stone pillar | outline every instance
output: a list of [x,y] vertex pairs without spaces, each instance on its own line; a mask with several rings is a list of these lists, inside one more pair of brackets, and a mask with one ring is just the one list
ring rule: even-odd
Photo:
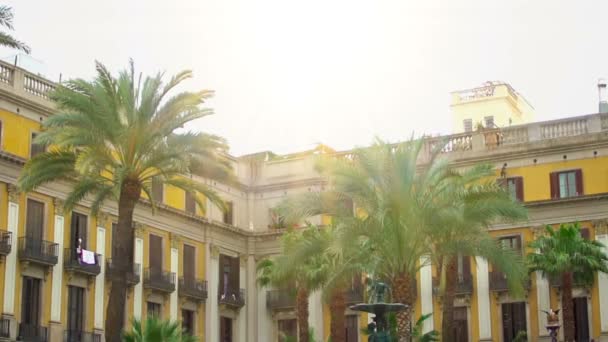
[[257,282],[256,265],[255,258],[252,254],[247,257],[247,284],[246,293],[247,335],[250,341],[255,341],[255,337],[257,334],[256,327],[258,327],[257,316],[256,312],[257,310]]
[[179,248],[180,241],[179,237],[172,234],[171,237],[171,250],[170,271],[175,275],[175,279],[176,289],[170,295],[170,319],[174,321],[178,321],[178,282]]
[[318,291],[312,292],[309,297],[309,326],[314,329],[314,339],[317,341],[324,341],[323,311],[322,293],[319,289]]
[[143,259],[144,235],[143,226],[136,224],[134,228],[135,237],[134,254],[134,263],[139,264],[140,266],[140,278],[138,283],[134,286],[133,295],[133,317],[136,319],[141,319],[142,315],[143,299],[143,266],[144,268]]
[[[608,274],[604,273],[598,272],[598,285],[599,293],[600,315],[600,330],[601,332],[599,342],[608,342]],[[608,220],[594,221],[596,240],[604,244],[604,253],[608,254]]]
[[257,331],[257,342],[270,341],[272,340],[273,328],[273,321],[269,311],[266,306],[266,299],[267,289],[258,286],[257,291],[257,318],[258,322]]
[[490,300],[489,285],[488,263],[486,259],[481,257],[475,257],[477,268],[477,288],[479,324],[479,335],[480,341],[492,341],[491,322]]
[[[428,256],[424,256],[420,258],[421,269],[420,267],[420,280],[421,284],[420,288],[421,306],[421,315],[433,314],[433,294],[432,273],[430,257]],[[434,328],[434,324],[433,319],[427,319],[424,323],[423,328],[423,332],[426,333],[432,331]]]
[[[537,300],[538,310],[546,310],[550,309],[550,289],[548,279],[543,276],[541,272],[537,271],[535,274],[536,282]],[[551,341],[546,328],[547,324],[547,317],[539,311],[538,318],[539,341]],[[543,234],[544,230],[544,226],[540,226],[532,228],[534,235],[535,239],[539,237]]]
[[99,214],[97,220],[97,231],[96,252],[101,255],[99,262],[100,262],[100,274],[95,279],[95,293],[94,322],[94,326],[95,330],[102,331],[104,330],[104,310],[105,306],[104,302],[105,296],[105,260],[106,230],[104,226],[107,219],[107,216],[103,214]]
[[7,231],[11,233],[12,245],[11,252],[6,256],[5,261],[4,288],[3,318],[10,320],[10,330],[11,338],[15,340],[17,333],[17,323],[14,315],[16,278],[17,264],[18,235],[19,215],[19,200],[20,196],[15,185],[8,184],[8,214]]
[[205,307],[205,316],[206,320],[205,339],[207,341],[219,341],[219,313],[218,302],[219,270],[219,248],[208,243],[206,245],[206,277],[208,280],[208,298]]
[[[247,310],[248,312],[247,300],[244,307],[240,309],[237,316],[236,327],[238,331],[236,335],[237,335],[237,341],[243,342],[247,342]],[[249,295],[249,290],[247,286],[247,272],[246,268],[247,264],[245,256],[240,256],[239,259],[239,288],[244,290],[246,301]]]

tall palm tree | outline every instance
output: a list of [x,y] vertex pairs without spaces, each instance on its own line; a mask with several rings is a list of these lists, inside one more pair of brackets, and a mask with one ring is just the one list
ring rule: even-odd
[[572,295],[573,281],[576,274],[593,274],[598,271],[608,273],[608,257],[603,251],[604,245],[598,241],[584,239],[580,233],[580,225],[576,224],[563,224],[556,230],[550,226],[546,226],[546,234],[539,237],[528,245],[536,251],[527,255],[528,259],[530,272],[540,271],[546,276],[550,277],[561,278],[562,286],[561,295],[564,341],[571,342],[575,340],[575,322]]
[[[355,150],[342,158],[327,158],[319,162],[319,171],[330,176],[330,190],[324,193],[306,193],[282,203],[287,222],[324,213],[347,220],[343,212],[345,199],[351,201],[357,206],[357,214],[348,221],[349,234],[345,236],[358,244],[358,255],[355,260],[367,260],[367,266],[374,271],[375,277],[390,282],[392,289],[392,300],[412,307],[416,301],[413,287],[415,276],[420,267],[419,260],[421,256],[431,253],[428,226],[434,222],[438,202],[443,200],[444,183],[452,177],[446,160],[438,158],[439,147],[433,149],[423,165],[418,164],[424,144],[424,140],[414,140],[393,145],[378,141],[370,147]],[[397,314],[397,326],[401,341],[409,336],[411,312],[406,311]]]
[[[44,122],[43,132],[37,137],[37,142],[53,147],[28,161],[19,177],[18,186],[22,191],[31,191],[45,183],[61,179],[72,181],[72,189],[65,201],[65,210],[69,210],[86,197],[92,199],[91,210],[95,215],[106,200],[118,201],[118,219],[113,255],[118,272],[128,272],[133,253],[133,212],[143,193],[150,199],[154,209],[155,199],[150,187],[153,179],[189,192],[201,194],[223,209],[225,205],[213,190],[185,176],[195,167],[197,173],[203,176],[230,177],[229,163],[221,157],[227,147],[223,139],[210,134],[176,131],[188,123],[211,114],[211,110],[200,106],[214,93],[207,90],[195,92],[182,92],[168,98],[169,93],[181,82],[191,77],[191,71],[180,72],[164,84],[162,74],[144,78],[136,74],[132,61],[129,68],[115,77],[101,63],[96,62],[97,77],[91,81],[80,79],[71,80],[60,86],[50,95],[60,110]],[[119,341],[124,319],[124,307],[127,285],[124,279],[118,277],[112,280],[106,315],[107,341]],[[204,207],[199,195],[194,196],[199,206]]]
[[124,333],[122,340],[124,342],[196,342],[198,339],[181,330],[179,322],[164,321],[152,316],[147,318],[143,324],[140,320],[133,320],[131,330]]
[[489,234],[487,227],[494,222],[521,220],[527,217],[525,208],[517,202],[492,179],[495,173],[492,166],[481,164],[462,171],[451,170],[451,176],[442,183],[443,195],[441,201],[436,201],[436,214],[432,223],[428,227],[429,236],[433,249],[431,255],[434,264],[438,266],[440,276],[440,292],[442,299],[442,340],[453,341],[454,302],[458,279],[458,257],[480,256],[486,258],[497,268],[506,274],[512,294],[517,295],[523,292],[522,284],[528,273],[520,255],[511,250],[505,250]]
[[274,258],[268,258],[261,261],[257,264],[258,283],[263,287],[272,286],[282,288],[295,285],[296,295],[296,314],[298,329],[298,341],[309,341],[311,337],[308,321],[309,314],[308,299],[310,293],[321,288],[327,273],[326,269],[321,262],[321,258],[316,256],[307,257],[306,259],[300,259],[296,262],[293,261],[293,254],[289,256],[288,252],[295,249],[297,244],[304,239],[304,234],[311,234],[307,229],[302,231],[292,231],[288,232],[281,237],[281,243],[283,251],[288,253],[282,254]]
[[[0,46],[4,46],[15,49],[24,51],[29,54],[31,50],[25,43],[19,41],[7,33],[5,32],[0,32]],[[14,18],[12,9],[10,6],[2,5],[0,7],[0,26],[4,27],[10,30],[13,30],[13,20]]]

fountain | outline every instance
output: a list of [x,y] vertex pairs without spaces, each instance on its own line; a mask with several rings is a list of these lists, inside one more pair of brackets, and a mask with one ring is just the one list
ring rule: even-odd
[[387,313],[405,311],[408,307],[407,305],[399,303],[385,303],[385,293],[388,287],[385,283],[377,282],[372,285],[372,290],[373,294],[371,299],[371,303],[367,303],[357,304],[350,307],[351,310],[365,312],[374,314],[373,323],[368,324],[368,328],[370,332],[368,339],[369,342],[389,342],[391,339],[386,316]]

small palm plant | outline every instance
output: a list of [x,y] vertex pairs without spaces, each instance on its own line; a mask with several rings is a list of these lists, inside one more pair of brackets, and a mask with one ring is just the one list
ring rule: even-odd
[[196,342],[197,338],[190,335],[181,329],[179,322],[161,320],[153,316],[149,316],[142,325],[141,320],[133,320],[131,330],[123,333],[123,342]]
[[584,239],[580,232],[580,225],[576,224],[563,224],[556,230],[550,226],[546,226],[546,235],[540,237],[528,245],[537,252],[528,254],[529,268],[531,272],[538,271],[551,278],[561,278],[562,284],[561,298],[564,335],[564,341],[570,342],[575,340],[575,321],[572,297],[572,291],[575,274],[593,274],[598,271],[608,273],[608,256],[603,252],[604,245],[597,241]]

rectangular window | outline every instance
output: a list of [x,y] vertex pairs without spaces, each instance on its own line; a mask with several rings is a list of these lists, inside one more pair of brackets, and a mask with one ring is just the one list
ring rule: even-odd
[[565,171],[561,172],[555,172],[550,174],[551,196],[553,198],[565,198],[584,195],[583,194],[582,170],[578,169],[578,170]]
[[460,255],[459,254],[457,263],[458,269],[458,281],[459,283],[463,283],[465,281],[470,281],[471,277],[472,277],[471,273],[470,258],[467,256]]
[[294,341],[297,337],[297,319],[279,319],[278,322],[279,341],[281,342]]
[[39,241],[43,239],[44,213],[44,203],[30,199],[27,200],[26,233],[26,237],[35,240]]
[[358,322],[358,316],[356,315],[347,315],[345,324],[346,326],[346,342],[358,342],[359,327]]
[[71,225],[70,238],[71,248],[76,248],[78,247],[86,249],[87,245],[87,217],[88,216],[74,212],[73,211],[71,219]]
[[221,296],[225,297],[239,294],[240,285],[239,272],[240,265],[239,264],[239,257],[232,257],[224,255],[220,255],[220,292]]
[[153,302],[147,302],[147,316],[153,316],[158,318],[162,318],[161,304]]
[[488,128],[494,128],[495,126],[494,121],[494,117],[492,116],[486,116],[485,118],[484,116],[485,127]]
[[196,214],[196,206],[195,195],[193,192],[185,191],[185,211],[188,213],[192,214]]
[[503,303],[501,307],[502,309],[502,316],[503,338],[503,342],[510,342],[514,340],[521,332],[527,332],[526,315],[526,306],[525,302],[518,302],[516,303]]
[[522,248],[521,241],[521,236],[517,235],[515,236],[511,236],[501,237],[499,238],[499,242],[502,247],[506,249],[510,249],[521,252]]
[[188,245],[183,245],[183,274],[184,278],[189,279],[195,279],[195,247]]
[[234,208],[233,202],[229,201],[228,200],[225,204],[226,206],[226,210],[223,215],[223,222],[230,225],[233,225],[233,218],[234,212],[233,214]]
[[155,202],[159,203],[163,203],[163,184],[160,178],[155,176],[152,180],[151,190],[152,196],[152,200]]
[[232,319],[225,317],[221,316],[220,319],[220,342],[233,342],[233,341],[232,334],[233,336],[232,327]]
[[[85,303],[85,289],[80,287],[72,286],[68,286],[68,319],[67,326],[68,334],[75,337],[80,336],[80,334],[84,329]],[[69,338],[68,338],[68,340],[74,340]]]
[[464,121],[463,119],[464,132],[472,132],[473,128],[472,119],[465,119]]
[[190,310],[183,309],[182,312],[182,329],[184,330],[190,335],[194,336],[195,334],[195,312]]
[[37,137],[37,133],[32,133],[31,135],[30,148],[30,157],[32,158],[37,155],[44,152],[46,148],[45,145],[34,143],[35,138]]
[[453,334],[455,342],[469,342],[468,329],[468,324],[467,307],[456,307],[455,306],[453,316],[454,314]]
[[162,256],[163,252],[162,243],[162,237],[156,235],[150,234],[149,237],[149,263],[150,271],[160,273],[162,270],[162,260],[163,262]]
[[39,326],[40,314],[40,297],[41,293],[40,288],[40,279],[29,277],[23,277],[22,294],[22,301],[21,324],[33,327]]
[[522,202],[524,201],[523,184],[523,177],[509,177],[507,178],[502,178],[498,180],[498,184],[500,184],[511,196],[515,200]]

